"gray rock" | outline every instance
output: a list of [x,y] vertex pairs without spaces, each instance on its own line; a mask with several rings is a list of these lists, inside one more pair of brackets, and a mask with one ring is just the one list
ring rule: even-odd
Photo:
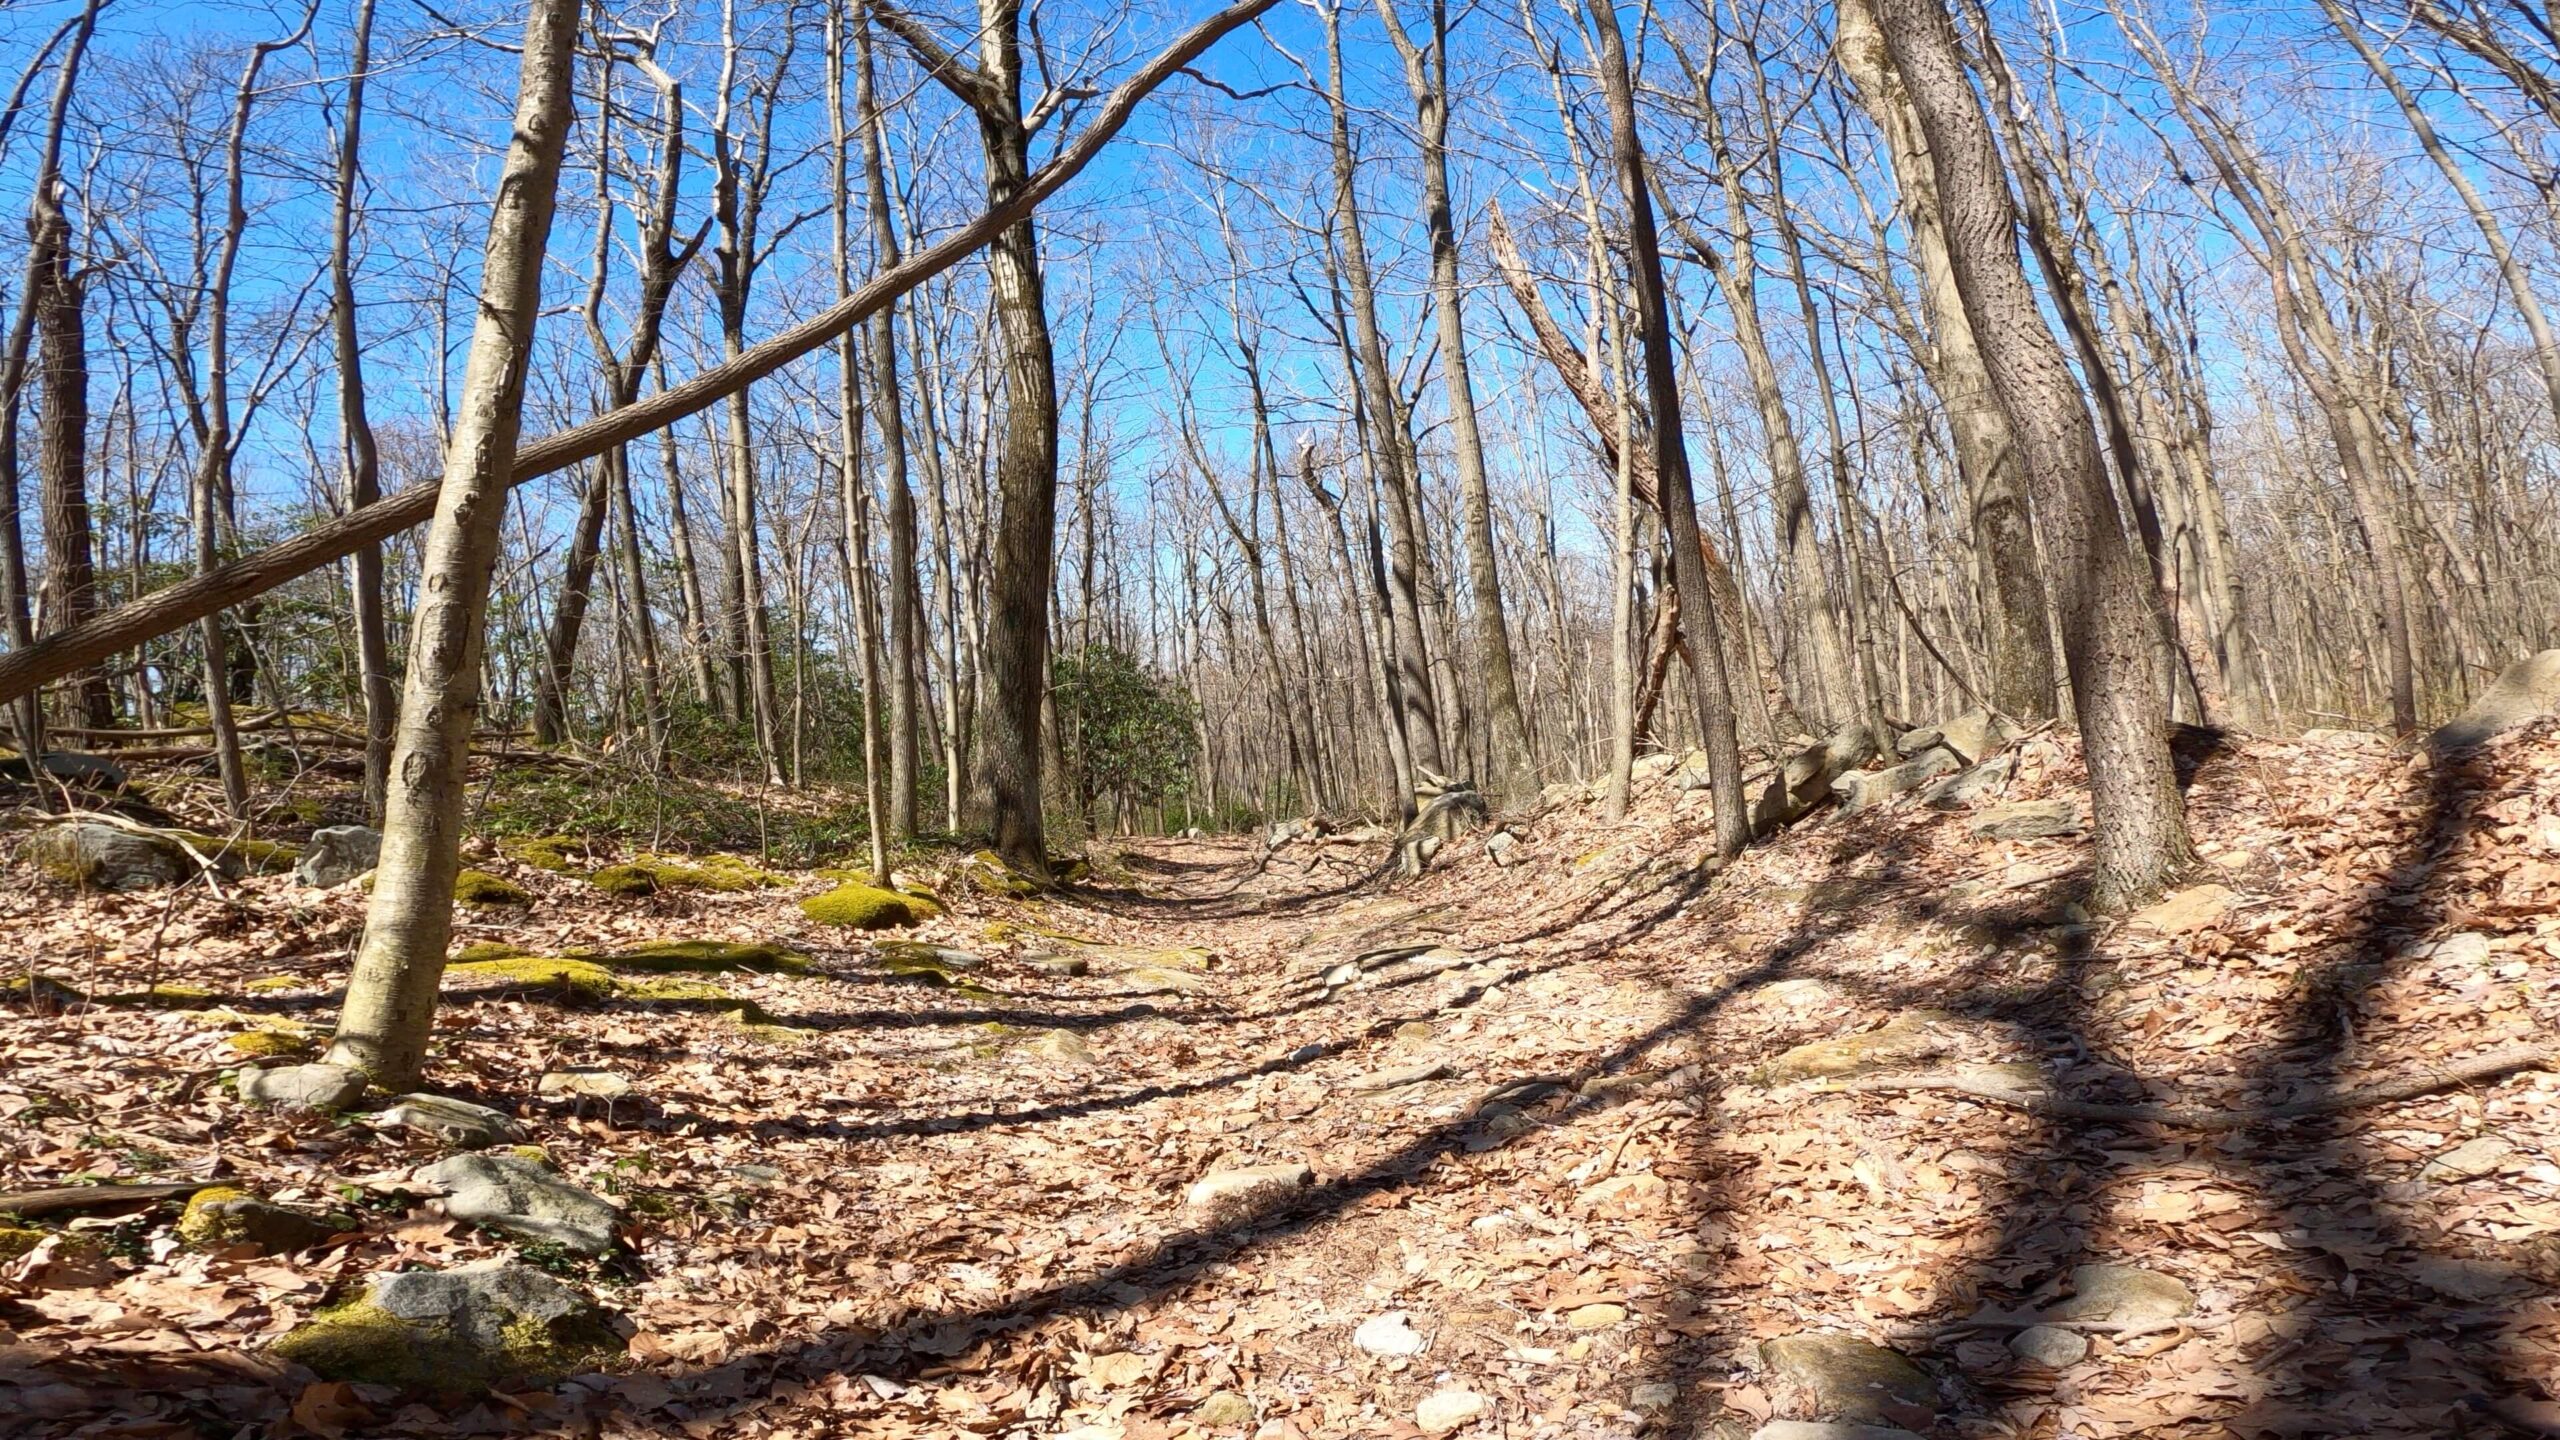
[[2048,1312],[2053,1319],[2139,1325],[2163,1322],[2191,1314],[2196,1304],[2192,1290],[2173,1278],[2138,1267],[2109,1264],[2076,1266],[2071,1273],[2072,1296]]
[[2440,964],[2475,966],[2486,964],[2493,954],[2489,936],[2475,932],[2465,932],[2447,938],[2434,946],[2429,958]]
[[1302,1189],[1313,1184],[1313,1169],[1302,1162],[1243,1167],[1213,1172],[1192,1183],[1185,1192],[1186,1202],[1195,1208],[1210,1208],[1225,1204],[1252,1204],[1291,1191]]
[[2515,1144],[2502,1135],[2480,1135],[2453,1147],[2434,1157],[2420,1172],[2422,1179],[2443,1183],[2472,1180],[2496,1173],[2516,1150]]
[[1759,1347],[1759,1359],[1776,1387],[1807,1407],[1832,1418],[1863,1424],[1922,1422],[1935,1415],[1936,1389],[1929,1377],[1897,1352],[1851,1336],[1831,1333],[1809,1333],[1766,1340]]
[[1969,808],[2007,783],[2015,771],[2016,759],[2015,754],[2005,753],[1990,760],[1938,779],[1921,788],[1918,793],[1919,803],[1937,809],[1960,809]]
[[1941,724],[1940,743],[1967,764],[1978,763],[2004,748],[2025,732],[2005,717],[1982,707],[1977,707]]
[[178,1226],[180,1237],[200,1250],[233,1250],[244,1246],[260,1255],[284,1254],[315,1248],[341,1233],[360,1228],[337,1218],[315,1216],[261,1198],[218,1189],[200,1192],[186,1207]]
[[1865,726],[1852,724],[1789,758],[1777,776],[1771,780],[1755,804],[1752,816],[1754,835],[1764,835],[1800,817],[1830,795],[1832,780],[1865,760],[1873,751]]
[[1086,957],[1055,954],[1035,954],[1023,957],[1023,962],[1037,973],[1055,977],[1078,977],[1086,975],[1091,967]]
[[375,1125],[411,1130],[466,1150],[522,1141],[525,1132],[511,1117],[488,1107],[443,1096],[415,1093],[401,1096],[373,1116]]
[[100,823],[77,822],[50,826],[38,831],[27,843],[25,855],[53,878],[97,890],[119,891],[149,888],[179,882],[195,875],[200,867],[177,841],[161,836],[139,833]]
[[2514,663],[2457,718],[2432,733],[2428,743],[2434,750],[2445,751],[2471,747],[2560,708],[2560,649],[2548,649]]
[[296,880],[305,887],[332,888],[354,880],[377,865],[382,842],[381,833],[363,825],[328,826],[315,830],[295,870]]
[[550,1384],[573,1374],[601,1369],[625,1351],[615,1319],[571,1287],[528,1265],[492,1261],[445,1271],[408,1271],[370,1276],[364,1294],[349,1305],[321,1313],[274,1344],[275,1353],[331,1379],[440,1391],[483,1390],[510,1383]]
[[474,1154],[457,1155],[416,1172],[417,1181],[444,1191],[446,1214],[525,1240],[551,1242],[582,1254],[599,1255],[614,1249],[616,1229],[624,1217],[619,1207],[568,1181],[548,1165],[513,1154]]
[[2008,804],[1985,811],[1967,825],[1967,832],[1977,839],[2010,840],[2059,837],[2076,834],[2085,828],[2075,803],[2067,798],[2057,798]]
[[60,781],[72,787],[104,792],[120,791],[129,784],[129,776],[122,767],[106,757],[72,752],[55,751],[41,754],[32,770],[21,756],[12,755],[0,761],[0,778],[24,781],[33,779],[37,771],[50,780]]
[[242,1100],[286,1110],[336,1111],[353,1103],[364,1094],[368,1083],[364,1073],[347,1066],[319,1063],[240,1072],[234,1085]]
[[1910,757],[1939,746],[1943,739],[1944,732],[1941,726],[1931,725],[1904,732],[1896,740],[1895,749],[1901,756]]
[[1084,1039],[1073,1031],[1061,1029],[1048,1029],[1035,1036],[1026,1047],[1029,1052],[1042,1058],[1074,1066],[1091,1066],[1098,1063],[1095,1053]]
[[1915,789],[1930,780],[1960,768],[1957,759],[1944,748],[1932,748],[1913,760],[1881,770],[1853,770],[1837,776],[1831,784],[1845,811],[1853,812],[1868,808]]
[[629,1094],[634,1087],[628,1078],[612,1070],[595,1067],[572,1067],[568,1069],[542,1074],[537,1083],[537,1093],[544,1096],[612,1100]]
[[2092,1345],[2086,1335],[2055,1325],[2037,1325],[2023,1329],[2011,1338],[2008,1348],[2020,1358],[2049,1369],[2062,1369],[2078,1363],[2087,1357]]
[[1247,1397],[1233,1390],[1218,1390],[1206,1397],[1190,1413],[1189,1418],[1201,1425],[1222,1428],[1253,1424],[1255,1417],[1254,1407]]
[[1464,1387],[1451,1385],[1435,1391],[1416,1406],[1414,1424],[1427,1435],[1447,1434],[1473,1423],[1489,1411],[1489,1402],[1481,1395]]
[[1499,832],[1488,838],[1486,845],[1487,852],[1497,865],[1507,867],[1516,862],[1514,858],[1520,843],[1517,837],[1508,832]]

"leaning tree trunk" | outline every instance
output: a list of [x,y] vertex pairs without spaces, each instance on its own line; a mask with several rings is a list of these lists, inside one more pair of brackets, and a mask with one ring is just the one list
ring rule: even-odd
[[1906,85],[1937,169],[1941,216],[1957,287],[2037,493],[2068,670],[2084,742],[2096,820],[2095,901],[2114,908],[2153,894],[2195,862],[2165,731],[2165,698],[2155,667],[2156,628],[2144,593],[2148,578],[2127,544],[2084,397],[2060,344],[2047,326],[2019,254],[2017,219],[2000,154],[1965,70],[1944,0],[1880,0],[1878,11],[1890,56]]
[[412,1089],[419,1081],[450,932],[470,738],[479,707],[487,608],[519,436],[526,376],[539,314],[543,260],[553,216],[570,105],[579,5],[575,0],[530,0],[514,125],[485,244],[477,316],[423,563],[380,862],[365,931],[328,1058],[363,1070],[386,1090]]

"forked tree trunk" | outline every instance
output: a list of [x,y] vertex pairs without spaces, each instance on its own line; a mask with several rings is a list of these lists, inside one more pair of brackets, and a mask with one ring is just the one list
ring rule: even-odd
[[530,0],[513,130],[488,229],[475,323],[432,526],[427,537],[381,855],[366,923],[329,1059],[361,1069],[386,1090],[413,1090],[419,1081],[450,932],[471,732],[477,716],[487,609],[521,425],[523,396],[539,313],[543,260],[552,223],[570,108],[578,0]]
[[1945,0],[1880,0],[1877,9],[1893,64],[1906,84],[1937,171],[1940,210],[1956,284],[2036,491],[2068,669],[2088,764],[2096,825],[2095,901],[2116,908],[2152,895],[2195,861],[2166,735],[2165,696],[2155,665],[2156,629],[2144,591],[2149,578],[2127,544],[2086,404],[2067,359],[2041,313],[2018,249],[2018,223],[2001,158],[1961,59]]

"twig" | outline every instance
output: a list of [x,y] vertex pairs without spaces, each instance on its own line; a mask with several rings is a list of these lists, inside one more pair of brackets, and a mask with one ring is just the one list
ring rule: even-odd
[[1835,1088],[1848,1091],[1949,1091],[2014,1107],[2051,1118],[2116,1123],[2149,1123],[2216,1132],[2321,1116],[2397,1102],[2530,1070],[2560,1070],[2560,1048],[2524,1045],[2465,1060],[2421,1068],[2410,1074],[2356,1089],[2279,1105],[2225,1109],[2163,1104],[2121,1105],[2101,1104],[2000,1087],[1969,1076],[1942,1074],[1864,1076]]

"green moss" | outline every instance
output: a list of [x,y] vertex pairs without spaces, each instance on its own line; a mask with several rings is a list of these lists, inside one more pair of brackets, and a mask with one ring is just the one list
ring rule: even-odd
[[879,881],[870,869],[853,866],[829,866],[819,868],[811,872],[815,877],[841,884],[879,885]]
[[179,1237],[198,1249],[218,1249],[239,1240],[238,1228],[227,1215],[208,1207],[227,1202],[254,1198],[248,1192],[229,1186],[214,1186],[197,1192],[188,1200],[177,1226]]
[[363,1297],[324,1310],[271,1346],[272,1352],[330,1379],[388,1386],[406,1391],[484,1391],[502,1382],[553,1383],[568,1376],[609,1366],[624,1355],[625,1347],[598,1312],[550,1324],[528,1315],[505,1325],[495,1351],[484,1351],[436,1328],[406,1324]]
[[799,907],[813,920],[823,924],[868,930],[912,925],[924,918],[914,897],[863,884],[843,884],[825,893],[802,900]]
[[529,1143],[505,1147],[505,1152],[532,1163],[548,1167],[553,1165],[550,1155],[540,1146]]
[[305,1037],[268,1029],[257,1029],[231,1035],[223,1043],[231,1050],[246,1058],[266,1058],[305,1055],[312,1048]]
[[176,982],[162,982],[140,991],[124,992],[98,997],[98,1003],[141,1008],[168,1006],[199,1007],[216,998],[218,992],[206,987]]
[[601,962],[617,969],[714,973],[737,971],[805,973],[812,967],[809,958],[779,945],[708,940],[663,940],[649,942],[601,957]]
[[459,904],[484,907],[530,905],[532,896],[520,887],[498,877],[475,869],[465,869],[456,877],[455,898]]
[[590,961],[555,957],[518,957],[448,965],[446,975],[489,979],[497,989],[547,991],[578,999],[599,1000],[614,995],[621,987],[610,971]]
[[606,867],[590,877],[592,883],[614,895],[641,896],[664,890],[701,890],[728,894],[789,884],[784,877],[727,854],[713,854],[693,861],[647,854],[627,863]]
[[299,988],[305,983],[301,977],[286,975],[269,975],[250,979],[242,986],[245,992],[258,994],[271,993]]
[[992,895],[1022,898],[1037,895],[1043,888],[1037,881],[1013,871],[998,853],[991,849],[983,849],[974,853],[963,866],[961,873],[972,885]]
[[302,847],[281,842],[180,831],[178,837],[218,864],[256,874],[275,873],[291,869],[300,859]]
[[0,1261],[14,1260],[27,1254],[50,1237],[51,1232],[29,1226],[0,1224]]
[[453,964],[466,964],[529,957],[533,953],[521,946],[506,942],[490,940],[470,942],[454,953],[451,959]]
[[31,976],[20,972],[0,980],[0,998],[17,1004],[28,1004],[31,1000],[50,1008],[60,1008],[83,1002],[88,997],[75,987],[55,977],[40,974]]
[[719,1014],[753,1023],[776,1023],[774,1017],[755,1002],[738,996],[719,986],[701,981],[674,979],[624,983],[619,991],[622,998],[658,1007]]
[[565,835],[544,835],[502,843],[502,852],[524,864],[555,873],[573,873],[581,868],[580,860],[587,848],[579,838]]

